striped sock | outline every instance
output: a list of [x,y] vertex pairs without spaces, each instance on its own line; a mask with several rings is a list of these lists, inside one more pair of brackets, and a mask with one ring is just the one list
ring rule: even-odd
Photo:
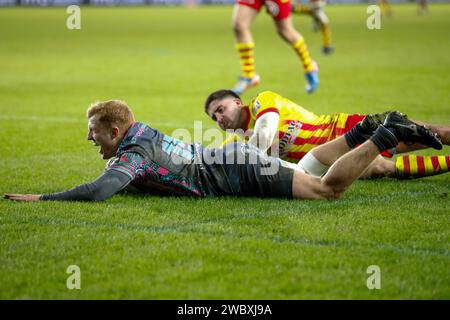
[[404,179],[409,178],[416,178],[435,175],[444,173],[449,171],[450,165],[450,156],[423,156],[409,155],[405,155],[397,158],[395,163],[396,171],[396,177]]
[[254,43],[237,43],[235,46],[240,58],[241,74],[243,77],[248,78],[252,78],[256,75],[254,63]]
[[309,7],[309,6],[301,4],[294,4],[296,5],[292,6],[292,13],[299,14],[312,14],[312,10]]
[[309,72],[313,70],[314,68],[311,57],[310,56],[305,42],[303,37],[301,37],[293,46],[294,49],[298,56],[299,56],[303,63],[304,69],[305,72]]
[[331,32],[330,28],[328,24],[321,26],[321,31],[323,38],[323,46],[326,47],[331,47]]

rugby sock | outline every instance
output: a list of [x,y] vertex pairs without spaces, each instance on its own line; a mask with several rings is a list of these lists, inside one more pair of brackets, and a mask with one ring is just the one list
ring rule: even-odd
[[395,174],[397,178],[416,178],[435,175],[444,173],[449,172],[450,164],[450,156],[423,156],[409,155],[405,155],[397,158],[395,164]]
[[358,145],[362,144],[363,143],[371,137],[371,134],[369,134],[362,128],[360,123],[357,123],[352,129],[344,134],[344,137],[346,141],[348,146],[353,149],[354,148]]
[[331,47],[331,32],[330,28],[328,24],[325,24],[321,26],[321,31],[323,38],[323,47]]
[[301,4],[296,4],[291,7],[291,12],[297,14],[312,14],[312,10],[309,7],[309,6]]
[[305,42],[303,37],[301,37],[293,46],[293,47],[295,51],[302,61],[303,63],[304,70],[305,72],[309,72],[313,70],[314,69],[314,65],[310,56]]
[[241,72],[241,76],[247,78],[252,78],[256,75],[255,71],[254,60],[254,43],[237,43],[235,46],[240,58]]
[[389,130],[382,125],[380,125],[374,133],[370,138],[370,139],[377,147],[380,152],[380,153],[386,150],[395,148],[398,144],[398,140],[394,134]]

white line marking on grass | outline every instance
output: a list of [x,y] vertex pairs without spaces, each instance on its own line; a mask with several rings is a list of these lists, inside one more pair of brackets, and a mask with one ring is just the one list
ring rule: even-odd
[[[0,121],[26,121],[39,122],[62,123],[86,123],[86,120],[78,117],[72,117],[48,116],[30,115],[26,116],[8,115],[0,115]],[[193,129],[195,124],[188,124],[184,122],[162,121],[153,121],[139,120],[139,121],[150,125],[150,126],[155,128],[160,127],[182,128],[186,128]],[[204,129],[216,128],[216,126],[209,125],[205,126],[203,125]]]
[[51,117],[45,116],[45,117],[33,115],[29,116],[4,115],[0,115],[0,121],[31,121],[46,122],[50,122],[71,123],[82,123],[81,119],[66,117]]

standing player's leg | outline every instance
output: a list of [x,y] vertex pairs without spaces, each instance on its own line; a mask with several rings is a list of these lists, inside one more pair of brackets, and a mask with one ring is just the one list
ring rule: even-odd
[[235,39],[235,47],[239,55],[241,72],[239,79],[232,91],[238,94],[241,94],[248,89],[259,84],[260,79],[255,70],[254,55],[254,42],[250,28],[262,5],[261,1],[246,2],[243,0],[238,0],[234,8],[232,23]]
[[278,0],[268,3],[266,2],[267,9],[273,18],[279,35],[287,42],[291,45],[302,62],[306,80],[307,81],[306,90],[308,93],[312,93],[317,89],[319,84],[318,69],[317,63],[311,58],[303,36],[294,28],[290,14],[291,6],[290,1],[283,2]]
[[314,19],[318,25],[322,34],[323,44],[322,50],[324,54],[330,54],[334,51],[334,47],[332,46],[331,39],[331,30],[329,20],[325,12],[325,8],[326,0],[310,0],[311,5],[312,15]]
[[306,5],[299,2],[301,1],[292,1],[295,3],[292,3],[291,8],[291,12],[295,14],[303,14],[312,15],[312,11],[309,5]]
[[417,2],[419,7],[417,12],[420,16],[421,15],[428,13],[428,9],[427,0],[418,0]]
[[328,17],[325,12],[326,0],[309,0],[309,4],[307,5],[300,3],[296,3],[291,6],[291,12],[295,14],[306,14],[310,15],[313,19],[313,30],[316,31],[320,30],[322,34],[323,44],[322,50],[324,54],[330,54],[334,52],[334,48],[331,42],[331,30],[329,21]]
[[391,16],[392,14],[392,10],[390,5],[388,1],[389,0],[379,0],[377,1],[380,8],[381,14],[381,16]]

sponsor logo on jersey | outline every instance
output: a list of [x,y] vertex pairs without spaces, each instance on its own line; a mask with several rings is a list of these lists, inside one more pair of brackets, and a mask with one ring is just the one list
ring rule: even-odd
[[280,10],[279,5],[276,3],[272,1],[266,1],[265,4],[267,8],[267,9],[273,17],[275,17],[279,14]]
[[294,143],[297,136],[303,124],[301,122],[297,121],[291,121],[289,124],[285,134],[281,139],[279,143],[280,158],[286,155],[287,153],[288,148]]
[[255,116],[261,107],[261,103],[257,100],[256,100],[253,105],[253,113]]

